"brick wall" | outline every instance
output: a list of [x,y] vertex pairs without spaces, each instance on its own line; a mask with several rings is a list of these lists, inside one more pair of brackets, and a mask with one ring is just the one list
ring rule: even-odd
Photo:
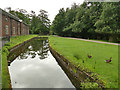
[[22,21],[20,24],[21,29],[20,32],[21,30],[21,34],[22,36],[24,31],[23,26],[24,28]]
[[13,19],[12,20],[12,36],[16,36],[18,32],[17,23],[17,21]]
[[28,35],[29,33],[29,27],[24,23],[19,21],[19,19],[4,11],[0,9],[0,37],[12,36],[23,35]]
[[11,30],[10,21],[10,17],[6,16],[2,14],[2,35],[3,37],[8,36],[11,34]]
[[18,29],[17,33],[18,31],[17,35],[20,35],[21,34],[20,29],[21,29],[20,24],[20,22],[17,22]]

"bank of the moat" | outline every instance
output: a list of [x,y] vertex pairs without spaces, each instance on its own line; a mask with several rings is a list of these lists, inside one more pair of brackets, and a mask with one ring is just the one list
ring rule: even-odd
[[[24,43],[17,45],[10,50],[10,54],[8,56],[8,63],[10,66],[9,65],[10,74],[12,77],[11,79],[12,83],[12,87],[18,87],[20,86],[18,85],[23,85],[19,87],[25,87],[25,85],[24,84],[31,81],[29,81],[30,80],[29,78],[31,78],[32,74],[33,73],[34,76],[38,75],[38,76],[42,75],[41,77],[45,77],[43,73],[45,73],[46,68],[42,70],[39,66],[40,66],[46,63],[44,63],[43,63],[39,65],[37,64],[42,61],[44,62],[45,60],[43,59],[49,58],[49,54],[51,57],[51,54],[52,53],[54,57],[55,57],[57,62],[61,67],[64,71],[66,74],[65,76],[67,78],[66,82],[68,80],[68,84],[64,84],[66,83],[61,81],[59,82],[65,85],[58,85],[59,88],[74,88],[74,85],[77,88],[81,88],[82,86],[86,86],[83,84],[88,84],[88,86],[91,85],[89,86],[93,88],[102,87],[103,89],[104,85],[95,78],[95,80],[93,77],[89,76],[89,74],[84,71],[81,70],[76,67],[61,55],[57,52],[50,46],[48,47],[45,46],[48,45],[48,41],[43,41],[47,39],[45,38],[41,38],[35,37],[37,38],[34,38],[24,42]],[[36,88],[34,87],[36,86],[32,86],[34,82],[39,83],[44,87],[41,88],[47,87],[44,81],[45,79],[40,79],[40,76],[39,78],[35,79],[32,79],[30,85],[26,85],[26,86],[30,87],[29,86]],[[48,75],[47,77],[50,79],[48,79],[45,81],[49,82],[49,80],[54,81],[51,77],[60,74],[60,75],[62,74],[58,72],[56,74],[52,74],[51,76],[50,75],[48,72],[49,77]],[[25,68],[29,68],[28,73],[30,76],[30,77],[26,74],[27,72],[22,75],[20,75],[24,72],[20,72],[20,70],[24,71],[27,69]],[[65,79],[59,76],[57,76],[58,80],[56,80],[57,82],[62,79],[65,81]],[[20,81],[19,75],[22,77],[24,77],[24,80],[22,81]],[[32,61],[35,61],[36,65],[31,65]],[[50,69],[53,70],[51,73],[54,73],[55,69],[54,67]],[[45,64],[47,65],[43,66],[48,68],[50,64]],[[56,84],[54,87],[50,86],[49,88],[56,88],[57,86]],[[42,40],[42,44],[46,44],[46,45],[41,47],[41,42]],[[24,81],[26,77],[29,80],[28,81]],[[50,63],[53,62],[47,59],[49,61],[47,63]],[[38,83],[36,87],[40,88]],[[35,73],[37,72],[41,72],[39,74]],[[14,77],[18,77],[18,80],[16,82],[17,78]],[[28,67],[25,66],[28,64],[29,64]],[[69,80],[66,76],[66,75],[69,77]],[[46,48],[46,50],[44,50],[42,49],[45,48]],[[34,72],[31,72],[31,70],[34,71],[36,71]],[[35,40],[40,40],[39,42]],[[50,48],[50,50],[51,51],[47,50],[48,49]],[[34,60],[34,59],[36,56],[37,58]],[[32,67],[35,67],[33,70]],[[38,71],[37,71],[34,70],[38,69]],[[39,82],[35,82],[38,80]],[[53,65],[51,66],[54,66],[54,62]],[[47,72],[50,71],[49,69]],[[35,44],[39,43],[38,44],[38,45]],[[41,80],[43,82],[40,82]],[[25,64],[22,63],[27,63]],[[72,83],[69,82],[71,81]],[[23,64],[23,66],[21,65]],[[18,86],[16,86],[17,84]],[[35,41],[37,42],[34,42]],[[16,67],[18,68],[15,68]],[[12,72],[14,73],[11,73]]]
[[11,88],[11,86],[10,81],[11,83],[10,78],[8,68],[7,58],[10,52],[10,49],[15,47],[19,45],[20,44],[21,44],[25,41],[29,40],[35,37],[37,37],[37,35],[29,35],[25,36],[18,36],[12,37],[10,38],[10,42],[6,43],[4,46],[3,48],[2,46],[2,52],[1,50],[2,57],[1,57],[2,71],[2,81],[0,82],[3,89],[4,88]]

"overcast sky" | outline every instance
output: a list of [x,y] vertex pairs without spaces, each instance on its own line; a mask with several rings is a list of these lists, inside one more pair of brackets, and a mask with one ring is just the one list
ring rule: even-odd
[[75,3],[79,4],[83,3],[84,0],[1,0],[0,3],[0,8],[5,9],[6,7],[10,7],[15,10],[16,9],[18,8],[27,10],[29,12],[32,10],[36,12],[37,15],[41,8],[42,9],[48,11],[50,21],[51,20],[52,21],[53,20],[55,16],[58,12],[60,8],[64,8],[71,7],[72,4]]

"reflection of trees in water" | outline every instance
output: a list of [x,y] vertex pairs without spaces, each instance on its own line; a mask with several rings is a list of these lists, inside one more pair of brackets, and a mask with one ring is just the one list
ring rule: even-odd
[[49,49],[48,40],[43,40],[37,39],[39,40],[34,40],[28,43],[29,45],[29,47],[28,48],[23,51],[25,52],[23,52],[19,55],[19,59],[27,59],[30,54],[31,58],[36,58],[34,57],[39,56],[40,59],[44,59],[47,58]]
[[37,52],[37,53],[40,57],[38,58],[43,59],[47,58],[48,54],[49,47],[48,46],[48,41],[46,40],[47,41],[42,41],[42,46]]
[[[23,56],[23,54],[26,54],[24,52],[28,51],[25,49],[29,47],[29,44],[24,44],[26,45],[23,45],[17,48],[10,52],[10,53],[7,60],[10,61],[16,60],[14,59],[18,57],[18,59],[27,59],[29,57],[26,55]],[[21,58],[17,56],[20,56],[21,53]]]

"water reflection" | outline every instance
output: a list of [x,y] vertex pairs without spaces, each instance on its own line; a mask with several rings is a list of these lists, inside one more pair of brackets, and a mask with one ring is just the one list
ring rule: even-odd
[[38,60],[42,60],[46,58],[47,58],[49,49],[48,43],[49,45],[48,40],[44,39],[46,40],[36,39],[38,40],[33,40],[18,48],[10,53],[8,57],[8,62],[10,66],[11,61],[12,62],[17,56],[19,60],[27,59],[30,54],[31,58],[33,58],[33,59],[38,55],[40,59]]
[[49,49],[48,44],[48,40],[42,40],[38,39],[40,40],[34,40],[29,43],[28,42],[29,46],[24,52],[20,54],[19,58],[20,60],[23,59],[27,59],[30,54],[31,58],[34,58],[38,55],[40,59],[41,60],[47,58]]
[[27,44],[26,47],[28,48],[24,49],[21,49],[25,47],[23,47],[19,50],[21,50],[21,55],[20,53],[14,61],[13,61],[9,67],[9,69],[12,85],[13,88],[74,88],[74,87],[70,81],[69,79],[61,68],[58,64],[55,59],[50,52],[48,46],[48,40],[35,40]]

